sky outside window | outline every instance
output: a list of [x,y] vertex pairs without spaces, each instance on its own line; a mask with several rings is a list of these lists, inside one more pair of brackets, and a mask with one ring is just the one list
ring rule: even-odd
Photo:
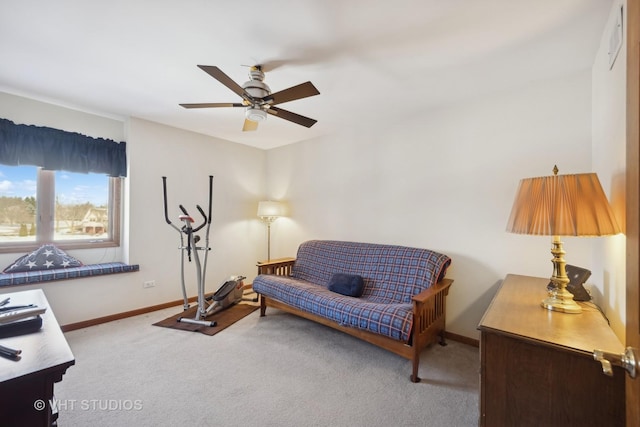
[[[90,203],[96,206],[107,206],[108,200],[109,178],[105,175],[75,173],[63,171],[56,171],[56,195],[60,204],[73,204]],[[0,165],[0,196],[25,198],[26,197],[36,197],[36,184],[37,166],[12,166]]]

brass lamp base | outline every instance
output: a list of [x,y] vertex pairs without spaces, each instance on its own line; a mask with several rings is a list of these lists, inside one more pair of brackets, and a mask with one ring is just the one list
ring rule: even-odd
[[549,292],[549,296],[541,302],[541,306],[549,310],[574,314],[578,314],[582,312],[582,308],[573,300],[573,295],[565,288],[570,281],[566,273],[566,262],[564,258],[565,251],[563,249],[563,245],[558,236],[553,236],[551,252],[553,256],[552,262],[554,267],[553,275],[550,280],[554,285],[554,289]]
[[573,295],[564,289],[564,293],[568,296],[559,296],[558,294],[560,290],[556,291],[553,291],[551,295],[547,298],[541,302],[541,306],[549,310],[562,312],[567,313],[578,314],[582,312],[582,308],[573,300]]

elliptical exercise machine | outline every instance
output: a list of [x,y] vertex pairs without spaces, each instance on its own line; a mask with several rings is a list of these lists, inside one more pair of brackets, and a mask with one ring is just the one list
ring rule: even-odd
[[[211,327],[216,326],[217,322],[205,320],[206,317],[240,302],[243,298],[244,291],[243,276],[231,276],[222,284],[214,294],[209,296],[205,296],[205,279],[208,256],[210,250],[209,239],[211,222],[213,183],[213,176],[209,176],[209,202],[208,217],[199,205],[195,205],[203,218],[203,222],[194,229],[193,224],[195,220],[191,217],[183,205],[178,205],[183,214],[178,217],[185,224],[180,228],[173,224],[169,219],[167,207],[167,192],[166,177],[163,176],[164,213],[166,222],[174,229],[178,231],[180,235],[181,265],[181,284],[184,303],[182,308],[186,311],[190,308],[185,283],[184,271],[186,253],[188,262],[195,261],[197,277],[197,288],[198,292],[196,313],[194,319],[182,317],[178,318],[178,322],[201,325]],[[206,226],[204,246],[197,246],[201,239],[196,233],[205,227]],[[201,263],[198,251],[204,251],[204,261]]]

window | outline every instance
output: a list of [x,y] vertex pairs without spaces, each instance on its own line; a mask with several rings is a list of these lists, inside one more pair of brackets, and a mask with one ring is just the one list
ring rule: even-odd
[[23,251],[28,247],[37,247],[44,243],[51,242],[65,249],[112,246],[119,246],[121,192],[121,178],[110,177],[103,174],[45,170],[35,166],[9,166],[0,164],[0,251],[7,252],[16,250]]
[[127,174],[126,143],[102,138],[97,138],[47,127],[15,123],[0,117],[0,252],[20,252],[52,242],[65,249],[113,246],[119,246],[121,199],[121,181]]

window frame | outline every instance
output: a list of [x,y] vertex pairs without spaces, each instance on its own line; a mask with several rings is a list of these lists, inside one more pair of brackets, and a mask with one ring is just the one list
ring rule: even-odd
[[0,253],[21,253],[34,250],[49,242],[64,250],[75,249],[84,249],[120,247],[121,237],[121,227],[123,187],[122,182],[124,178],[108,176],[109,182],[109,198],[108,202],[109,210],[109,222],[110,238],[106,239],[86,240],[54,240],[54,231],[53,220],[45,225],[38,219],[47,214],[53,219],[55,210],[55,171],[37,168],[37,201],[36,224],[36,240],[28,242],[0,242]]

